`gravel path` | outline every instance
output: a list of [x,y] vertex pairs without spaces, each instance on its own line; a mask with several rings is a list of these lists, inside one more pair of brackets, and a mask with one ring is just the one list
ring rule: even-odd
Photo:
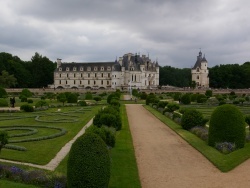
[[250,180],[249,176],[250,170],[250,159],[228,173],[222,173],[201,154],[169,128],[139,104],[126,105],[126,106],[131,132],[135,149],[135,152],[142,188],[183,188],[187,187],[198,188],[225,188],[223,187],[232,188],[244,188],[250,186]]

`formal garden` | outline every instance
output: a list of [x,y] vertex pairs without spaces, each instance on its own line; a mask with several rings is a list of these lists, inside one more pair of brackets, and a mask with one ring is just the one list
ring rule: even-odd
[[[1,142],[0,167],[1,187],[101,187],[141,187],[135,158],[133,145],[124,104],[147,104],[143,106],[200,152],[219,169],[223,172],[228,172],[246,160],[250,157],[249,128],[250,119],[249,115],[250,109],[249,96],[245,94],[238,95],[235,93],[214,95],[210,89],[205,94],[193,93],[162,93],[158,94],[141,92],[133,89],[133,100],[123,101],[122,97],[123,93],[119,91],[106,93],[87,92],[83,94],[66,92],[60,93],[44,93],[41,97],[25,88],[20,94],[1,92],[0,105],[2,109],[0,115],[0,136]],[[93,117],[93,125],[86,129],[86,133],[75,141],[69,153],[54,169],[45,169],[46,165],[52,160],[65,144],[74,138],[77,134]],[[11,100],[15,96],[15,106],[20,107],[21,111],[9,107]],[[28,166],[33,163],[38,166]]]
[[[21,111],[9,107],[13,94],[4,96],[1,100],[3,107],[0,114],[0,136],[1,140],[0,167],[0,186],[11,187],[76,187],[89,187],[90,185],[95,187],[122,187],[131,184],[136,187],[140,186],[131,137],[126,116],[125,106],[120,104],[121,93],[117,92],[96,94],[95,92],[88,92],[81,95],[73,93],[61,93],[57,94],[47,93],[41,96],[37,96],[24,89],[20,94],[15,96],[15,106],[20,107]],[[55,169],[46,169],[46,165],[53,159],[63,146],[71,140],[94,116],[93,125],[87,129],[85,134],[75,141],[72,147],[72,151],[63,159]],[[34,164],[38,166],[29,166],[29,164]],[[93,186],[93,181],[98,184]],[[85,167],[87,165],[94,168]],[[123,171],[118,170],[122,167]]]

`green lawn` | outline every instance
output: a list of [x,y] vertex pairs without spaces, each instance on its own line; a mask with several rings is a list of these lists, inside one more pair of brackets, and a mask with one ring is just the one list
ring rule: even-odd
[[[30,138],[34,138],[51,135],[60,132],[59,130],[50,129],[46,128],[38,128],[38,126],[44,126],[64,128],[68,132],[64,135],[56,138],[38,141],[27,142],[13,143],[14,145],[21,146],[27,148],[27,151],[19,151],[7,149],[2,149],[1,153],[0,158],[11,160],[26,162],[43,165],[47,164],[65,144],[75,136],[80,130],[94,115],[102,106],[97,106],[93,107],[61,107],[59,113],[57,108],[50,108],[49,110],[45,111],[29,113],[22,112],[12,113],[4,113],[0,114],[0,129],[4,126],[31,126],[39,131],[36,134],[27,136],[11,138],[8,140],[17,140]],[[9,134],[18,134],[25,131],[16,130],[18,131],[9,131]],[[23,116],[24,118],[15,119],[16,116],[19,117]],[[39,121],[34,120],[39,115]],[[9,116],[8,118],[5,116]],[[14,117],[13,119],[10,117]]]
[[0,180],[0,188],[39,188],[33,185],[31,185],[23,184],[19,183],[5,180]]
[[148,110],[164,123],[168,126],[180,136],[201,153],[212,163],[220,170],[223,172],[227,172],[231,170],[246,160],[250,158],[250,143],[246,143],[244,148],[235,151],[229,154],[223,154],[214,148],[207,145],[207,143],[199,138],[195,135],[190,132],[185,130],[179,125],[149,106],[144,107]]

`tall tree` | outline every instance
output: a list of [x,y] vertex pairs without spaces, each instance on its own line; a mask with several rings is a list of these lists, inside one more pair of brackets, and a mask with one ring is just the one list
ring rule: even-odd
[[15,86],[16,82],[16,77],[15,79],[14,75],[9,75],[9,73],[7,71],[3,70],[0,76],[0,86],[7,88],[12,87],[10,86]]

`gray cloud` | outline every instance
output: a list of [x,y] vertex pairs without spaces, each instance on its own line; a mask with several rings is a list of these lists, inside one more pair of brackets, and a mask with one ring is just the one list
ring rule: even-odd
[[110,61],[128,52],[149,54],[153,60],[157,59],[162,66],[168,65],[183,68],[190,68],[194,64],[200,47],[205,54],[210,66],[221,64],[236,63],[243,63],[249,60],[250,35],[249,32],[250,28],[248,6],[250,2],[246,0],[239,1],[233,0],[218,0],[202,1],[191,0],[187,1],[183,0],[130,0],[126,1],[120,0],[111,0],[107,1],[99,0],[45,0],[41,1],[27,0],[0,0],[0,5],[3,9],[0,13],[1,30],[0,39],[0,51],[6,51],[18,56],[23,59],[29,60],[36,51],[48,57],[53,61],[59,57],[66,61]]

